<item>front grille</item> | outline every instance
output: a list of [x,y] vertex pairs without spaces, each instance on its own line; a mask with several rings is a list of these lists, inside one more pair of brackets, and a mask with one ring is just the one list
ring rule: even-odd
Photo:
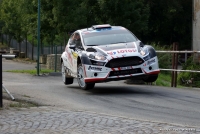
[[141,64],[144,63],[144,59],[143,61],[140,57],[135,56],[133,57],[126,57],[113,59],[108,62],[105,66],[111,68],[125,67],[130,66],[136,66]]
[[111,77],[112,76],[127,75],[140,73],[142,73],[142,72],[141,68],[137,68],[135,69],[123,70],[115,71],[111,71],[109,76]]

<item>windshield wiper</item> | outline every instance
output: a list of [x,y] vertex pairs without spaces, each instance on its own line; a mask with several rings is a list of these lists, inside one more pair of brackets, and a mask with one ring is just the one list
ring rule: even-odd
[[126,42],[116,42],[114,43],[109,43],[111,44],[115,44],[124,43],[128,43]]
[[89,46],[99,46],[97,45],[86,45]]

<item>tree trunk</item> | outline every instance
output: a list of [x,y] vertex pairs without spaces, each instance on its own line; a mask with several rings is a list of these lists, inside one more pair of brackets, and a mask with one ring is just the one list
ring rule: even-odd
[[26,42],[26,46],[25,50],[26,48],[25,53],[25,57],[26,59],[28,54],[26,53],[28,52],[27,49],[27,33],[26,35],[26,40],[25,38]]
[[66,45],[66,32],[64,32],[64,45]]
[[6,35],[6,42],[8,45],[8,35]]
[[7,46],[11,47],[10,43],[11,45],[11,39],[9,39],[9,44],[8,42],[9,45]]
[[41,38],[40,42],[41,40],[40,45],[40,55],[44,54],[43,53],[43,46],[42,42],[43,43]]
[[32,50],[31,59],[34,60],[34,56],[33,58],[34,54],[34,37],[32,37],[32,43],[31,47],[32,45]]
[[50,52],[51,42],[48,42],[48,54],[50,54]]
[[53,41],[51,41],[51,54],[53,54]]
[[12,38],[13,37],[9,36],[9,41],[8,46],[11,47],[11,42]]
[[1,36],[2,40],[1,39],[3,45],[3,34],[1,32]]
[[21,52],[21,42],[17,42],[19,43],[19,52]]

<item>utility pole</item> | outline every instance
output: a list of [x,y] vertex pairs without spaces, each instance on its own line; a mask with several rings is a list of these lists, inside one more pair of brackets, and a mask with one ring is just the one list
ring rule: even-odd
[[37,74],[39,77],[39,62],[40,48],[40,26],[41,28],[40,23],[40,0],[38,0],[38,23],[37,32],[38,30],[37,35],[38,33],[37,38],[38,43],[37,46]]
[[[192,6],[193,10],[192,13],[193,11],[192,20],[192,42],[193,40],[192,45],[192,50],[195,51],[200,51],[200,33],[199,29],[200,25],[200,15],[199,17],[200,11],[200,4],[199,0],[192,0]],[[196,62],[200,62],[200,54],[194,54],[194,61]]]
[[1,81],[0,85],[1,83],[0,88],[0,108],[4,107],[3,106],[3,99],[2,86],[2,55],[0,53],[0,83]]

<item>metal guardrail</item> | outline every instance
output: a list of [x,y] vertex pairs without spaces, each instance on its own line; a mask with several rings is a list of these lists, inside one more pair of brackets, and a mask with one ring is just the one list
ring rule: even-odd
[[158,53],[200,53],[200,51],[155,51]]
[[[2,88],[2,84],[0,84],[0,107],[3,107],[3,97]],[[2,83],[2,55],[0,53],[0,80]]]
[[183,72],[189,72],[196,73],[200,73],[200,71],[192,70],[184,70],[170,69],[161,69],[160,67],[160,70],[165,71],[170,71]]
[[[182,53],[186,54],[184,55],[187,56],[188,53],[194,53],[192,54],[199,53],[200,53],[200,51],[177,51],[178,45],[179,44],[175,43],[173,45],[173,51],[156,51],[156,53],[169,53],[173,54],[172,61],[172,69],[164,69],[160,68],[161,71],[170,71],[172,72],[172,76],[171,87],[176,87],[177,85],[177,72],[187,72],[196,73],[200,73],[200,71],[196,70],[179,70],[177,69],[178,63],[178,53]],[[185,59],[186,60],[187,57],[186,56]]]
[[[173,53],[171,54],[178,53],[200,53],[200,51],[158,51],[160,50],[156,51],[156,53]],[[182,72],[189,72],[200,73],[200,71],[194,70],[185,70],[171,69],[164,69],[160,68],[160,70],[165,71],[169,71]]]

